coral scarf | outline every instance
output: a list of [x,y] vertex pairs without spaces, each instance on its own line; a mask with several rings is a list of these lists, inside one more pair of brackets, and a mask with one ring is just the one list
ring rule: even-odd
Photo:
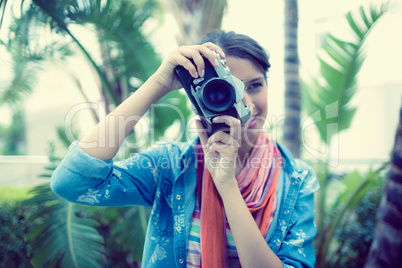
[[[238,185],[244,200],[250,212],[253,216],[263,236],[265,237],[272,221],[276,206],[276,197],[277,181],[282,163],[280,153],[275,143],[269,137],[267,131],[262,131],[259,136],[250,155],[247,156],[243,168],[237,178]],[[227,267],[226,232],[226,218],[223,203],[215,186],[211,175],[208,170],[204,166],[204,159],[202,149],[200,145],[198,152],[197,179],[197,189],[201,214],[200,218],[201,252],[201,263],[202,267]]]

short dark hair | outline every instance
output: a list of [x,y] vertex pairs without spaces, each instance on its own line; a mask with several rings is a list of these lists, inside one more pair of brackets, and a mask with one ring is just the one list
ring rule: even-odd
[[269,61],[269,52],[261,46],[252,38],[248,36],[243,34],[239,34],[232,31],[227,32],[219,30],[211,32],[203,39],[201,43],[211,42],[221,47],[224,52],[226,56],[248,59],[255,64],[265,77],[271,65]]

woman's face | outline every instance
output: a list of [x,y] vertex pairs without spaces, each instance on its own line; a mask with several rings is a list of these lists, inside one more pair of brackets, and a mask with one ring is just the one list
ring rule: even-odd
[[264,126],[268,110],[268,98],[267,100],[268,92],[267,83],[263,73],[248,59],[227,56],[226,59],[227,64],[235,77],[242,79],[246,87],[243,102],[248,105],[251,111],[250,119],[246,122],[242,128],[242,132],[241,139],[247,141],[254,143]]

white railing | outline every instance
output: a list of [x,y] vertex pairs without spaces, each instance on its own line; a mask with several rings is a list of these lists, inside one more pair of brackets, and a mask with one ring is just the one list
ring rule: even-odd
[[8,156],[0,156],[0,186],[31,186],[36,185],[45,181],[38,176],[44,173],[45,169],[44,170],[45,166],[49,164],[48,156],[44,155],[23,155],[19,156],[12,155]]

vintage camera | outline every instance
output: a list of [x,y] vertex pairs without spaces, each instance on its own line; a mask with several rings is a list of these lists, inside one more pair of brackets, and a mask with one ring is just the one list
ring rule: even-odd
[[186,93],[192,104],[194,112],[198,115],[207,131],[210,135],[220,129],[228,129],[227,125],[223,123],[212,123],[213,118],[220,115],[228,115],[240,119],[242,123],[246,122],[250,116],[250,108],[242,102],[245,87],[243,82],[239,79],[232,75],[224,59],[223,61],[217,53],[216,55],[220,66],[215,67],[210,63],[208,59],[204,58],[205,68],[205,73],[204,77],[194,79],[186,69],[182,66],[176,66],[175,71],[184,88]]

